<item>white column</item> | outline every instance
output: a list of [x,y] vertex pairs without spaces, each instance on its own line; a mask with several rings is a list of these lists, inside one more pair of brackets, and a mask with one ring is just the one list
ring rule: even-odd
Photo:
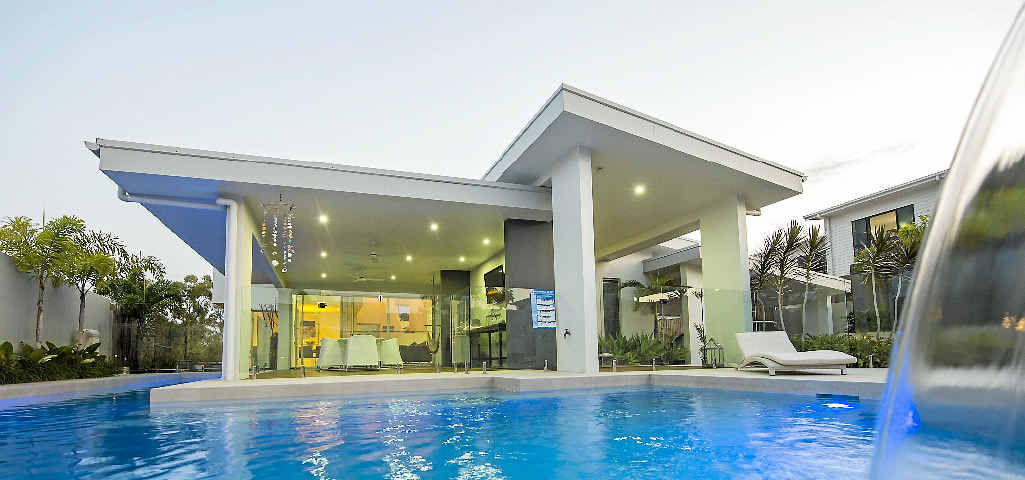
[[706,209],[700,217],[702,272],[704,287],[705,321],[707,334],[725,347],[726,363],[737,363],[742,359],[735,337],[735,333],[751,331],[752,327],[746,221],[746,204],[741,197],[730,197],[718,201]]
[[254,224],[250,220],[244,204],[228,199],[218,199],[217,203],[226,206],[225,282],[225,296],[224,321],[222,335],[222,380],[235,380],[248,377],[250,361],[251,327],[251,309],[252,243]]
[[552,191],[553,231],[555,263],[554,270],[556,296],[557,344],[557,367],[559,371],[585,373],[598,373],[597,353],[598,326],[594,240],[591,161],[589,149],[576,147],[554,165],[551,179]]

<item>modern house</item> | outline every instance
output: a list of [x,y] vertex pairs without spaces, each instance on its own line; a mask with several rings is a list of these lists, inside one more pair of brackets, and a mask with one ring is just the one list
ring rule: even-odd
[[[895,233],[901,225],[917,220],[922,216],[931,216],[935,211],[941,187],[947,174],[944,170],[867,195],[805,216],[805,220],[822,220],[831,246],[827,257],[827,273],[853,280],[853,308],[855,312],[868,312],[872,309],[870,295],[861,281],[860,276],[852,272],[852,265],[855,257],[868,241],[869,234],[879,227]],[[880,298],[893,298],[906,294],[909,289],[896,285],[887,285],[884,292],[880,293]],[[887,309],[893,302],[887,302],[880,316],[891,322],[899,304]]]
[[225,276],[224,379],[249,377],[252,367],[280,369],[314,365],[325,340],[366,335],[397,340],[405,356],[425,355],[445,364],[486,360],[507,368],[556,368],[562,371],[592,373],[598,370],[597,340],[602,323],[600,308],[603,263],[626,258],[689,232],[700,231],[704,321],[710,334],[723,342],[728,362],[740,360],[733,333],[752,330],[745,215],[802,192],[804,174],[714,141],[584,91],[561,85],[480,179],[441,176],[100,139],[86,143],[124,201],[139,203]]

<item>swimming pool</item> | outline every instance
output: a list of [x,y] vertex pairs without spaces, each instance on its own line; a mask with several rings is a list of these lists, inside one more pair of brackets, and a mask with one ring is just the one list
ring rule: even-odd
[[0,478],[157,478],[666,478],[868,478],[878,403],[848,399],[669,387],[639,387],[628,389],[528,393],[484,392],[418,396],[362,397],[237,404],[207,404],[150,408],[146,389],[0,410]]

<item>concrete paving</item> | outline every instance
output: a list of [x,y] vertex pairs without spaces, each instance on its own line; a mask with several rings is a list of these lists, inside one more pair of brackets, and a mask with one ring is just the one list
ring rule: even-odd
[[629,387],[648,385],[711,388],[775,393],[856,395],[862,398],[877,399],[883,395],[888,369],[847,369],[848,375],[841,375],[835,370],[811,370],[799,372],[780,372],[771,377],[765,371],[739,371],[732,369],[687,369],[679,370],[608,372],[590,375],[529,370],[510,370],[463,373],[415,373],[258,379],[234,381],[210,380],[151,389],[151,404],[164,403],[299,398],[322,396],[366,395],[400,393],[432,393],[495,389],[514,392],[584,388]]

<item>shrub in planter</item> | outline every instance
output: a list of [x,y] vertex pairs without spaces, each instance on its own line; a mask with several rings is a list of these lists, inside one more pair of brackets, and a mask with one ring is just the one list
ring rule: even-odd
[[869,366],[869,354],[873,359],[873,367],[888,367],[889,359],[893,344],[892,340],[888,338],[881,338],[877,340],[874,336],[859,336],[843,333],[814,336],[809,334],[804,337],[804,343],[799,336],[792,338],[792,342],[799,351],[832,350],[843,352],[855,356],[858,360],[856,367],[864,368]]
[[17,353],[10,342],[4,342],[0,347],[0,384],[87,378],[93,378],[113,375],[115,371],[113,364],[105,356],[98,353],[99,343],[82,348],[76,345],[58,346],[49,342],[38,348],[25,344]]

